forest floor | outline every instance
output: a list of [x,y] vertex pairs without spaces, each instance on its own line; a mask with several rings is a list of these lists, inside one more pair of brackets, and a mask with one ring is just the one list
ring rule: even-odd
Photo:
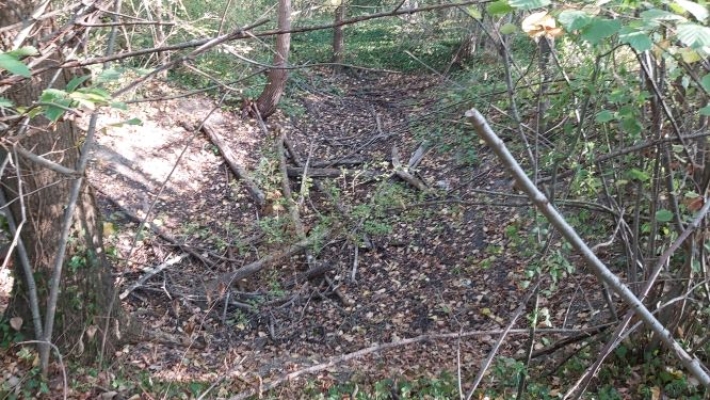
[[[524,198],[514,194],[508,176],[463,120],[440,120],[440,124],[459,124],[478,153],[472,163],[455,156],[445,136],[434,140],[412,128],[424,114],[434,118],[445,105],[437,97],[438,77],[314,70],[289,95],[291,106],[268,119],[265,129],[234,107],[217,105],[213,98],[191,97],[131,105],[130,115],[109,115],[104,122],[136,117],[145,123],[110,129],[101,134],[90,177],[105,217],[104,238],[116,269],[125,310],[144,325],[149,333],[117,351],[116,371],[141,371],[155,381],[204,382],[206,386],[219,381],[210,396],[227,396],[263,386],[299,369],[316,366],[342,355],[415,337],[417,342],[374,352],[333,365],[276,388],[276,398],[300,398],[305,383],[321,391],[341,381],[371,383],[386,378],[415,379],[460,370],[463,383],[470,382],[529,291],[521,285],[528,260],[521,251],[532,238],[525,234],[531,210]],[[562,282],[556,295],[541,299],[538,307],[550,309],[549,321],[553,327],[573,330],[587,326],[591,315],[582,304],[596,304],[599,299],[572,295],[592,282]],[[204,121],[223,138],[267,199],[262,207],[226,164],[221,152],[197,126]],[[498,352],[507,356],[524,355],[528,324],[525,310]],[[277,139],[283,134],[296,154],[286,152],[293,202],[284,201]],[[260,271],[236,282],[228,281],[229,273],[274,255],[280,256],[260,266]],[[302,251],[287,252],[303,238],[288,212],[295,203],[306,235],[314,240]],[[170,97],[173,90],[159,85],[147,90],[146,97]],[[403,180],[393,165],[399,159],[414,180]],[[423,157],[409,169],[407,164],[415,153]],[[152,276],[147,269],[158,266],[165,268]],[[147,228],[137,232],[143,218]]]

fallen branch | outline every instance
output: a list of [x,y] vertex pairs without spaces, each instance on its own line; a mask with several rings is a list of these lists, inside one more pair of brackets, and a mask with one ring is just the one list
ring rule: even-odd
[[122,292],[119,296],[120,300],[124,300],[131,292],[140,287],[151,278],[162,271],[171,266],[177,264],[189,255],[184,253],[165,262],[155,267],[146,269],[144,275],[138,280],[128,288]]
[[685,368],[693,374],[703,386],[710,387],[710,377],[699,360],[688,354],[682,346],[675,341],[671,332],[666,329],[634,294],[593,252],[564,218],[550,203],[543,193],[539,191],[523,170],[509,151],[502,140],[495,134],[481,114],[475,109],[470,109],[465,115],[469,122],[473,124],[478,134],[491,148],[515,178],[518,188],[522,189],[541,212],[545,215],[548,220],[560,233],[582,256],[585,261],[595,273],[598,278],[604,282],[627,303],[630,307],[678,358]]
[[[418,343],[436,340],[453,339],[459,339],[471,337],[497,335],[501,334],[514,335],[529,334],[529,329],[505,329],[501,330],[474,331],[458,333],[429,334],[382,344],[375,344],[369,347],[354,352],[331,357],[325,362],[295,371],[285,375],[257,388],[249,389],[230,398],[227,400],[242,400],[265,392],[271,390],[284,383],[289,382],[303,375],[316,373],[339,364],[347,362],[374,353]],[[587,331],[587,329],[581,330],[553,329],[541,329],[537,332],[541,334],[548,333],[577,333]],[[220,381],[225,380],[224,376]]]
[[[194,248],[181,242],[166,232],[163,228],[158,226],[151,222],[147,221],[146,224],[154,234],[171,245],[191,255],[203,263],[210,268],[215,268],[215,264],[208,260]],[[116,208],[130,220],[139,224],[143,221],[143,219],[122,205],[117,201],[94,185],[95,190],[103,194],[107,200],[111,202]],[[216,254],[209,254],[213,256],[218,257]]]
[[[309,168],[307,172],[308,172],[308,176],[322,178],[337,178],[344,174],[342,170],[335,168]],[[288,166],[286,170],[288,177],[295,178],[300,178],[304,176],[306,171],[305,166],[292,167],[294,166]]]
[[400,178],[421,191],[425,191],[428,189],[427,185],[418,178],[408,172],[408,170],[403,167],[399,157],[399,153],[398,149],[395,145],[392,149],[392,164],[394,168],[394,174]]
[[330,234],[330,230],[312,235],[307,238],[289,246],[284,250],[264,257],[237,270],[236,271],[222,274],[215,279],[213,286],[225,285],[223,287],[230,287],[233,283],[245,278],[258,272],[268,266],[280,260],[294,255],[301,252],[326,238]]
[[266,203],[264,194],[258,187],[253,180],[249,178],[248,173],[239,163],[235,154],[234,153],[225,142],[219,133],[207,122],[203,125],[202,129],[207,135],[212,143],[217,146],[233,173],[243,182],[246,188],[252,196],[259,207],[264,207]]

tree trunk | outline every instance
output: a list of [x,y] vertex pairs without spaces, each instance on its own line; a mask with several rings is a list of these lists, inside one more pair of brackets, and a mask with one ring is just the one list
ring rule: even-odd
[[332,63],[342,63],[344,55],[344,43],[343,26],[337,24],[342,22],[345,16],[345,5],[343,0],[337,8],[336,7],[334,22],[336,25],[333,29],[333,54]]
[[[74,215],[72,231],[60,283],[60,292],[51,342],[57,345],[64,355],[83,356],[93,360],[101,347],[107,356],[113,355],[112,342],[126,325],[118,323],[122,316],[118,302],[112,301],[114,288],[111,268],[106,259],[102,246],[102,227],[94,195],[85,183],[81,190]],[[0,158],[11,157],[12,163],[4,172],[1,187],[10,206],[11,214],[20,227],[21,239],[27,251],[36,285],[41,316],[46,317],[53,263],[58,256],[61,229],[70,188],[77,177],[69,177],[41,166],[10,149],[9,153],[0,154]],[[34,153],[69,169],[75,169],[78,163],[83,136],[73,121],[67,119],[54,123],[40,115],[30,120],[26,131],[22,133],[18,130],[10,131],[7,143],[15,142]],[[4,92],[2,96],[9,99],[17,106],[31,106],[51,81],[54,88],[64,89],[72,74],[67,70],[51,69],[43,73],[17,83]],[[18,316],[28,323],[32,319],[25,275],[19,259],[14,264],[15,285],[13,289],[14,295],[6,312],[9,317]],[[31,12],[32,1],[25,0],[16,4],[8,3],[0,6],[0,26],[8,26]],[[58,51],[44,66],[55,65],[62,56]],[[105,327],[110,327],[104,341],[103,332]],[[43,29],[39,29],[36,37],[43,35]],[[10,50],[0,47],[0,51]],[[112,324],[106,323],[108,317]]]
[[[276,111],[276,107],[284,91],[288,76],[288,70],[283,68],[287,66],[290,44],[290,33],[278,34],[276,40],[276,52],[273,63],[276,68],[271,69],[268,74],[267,83],[263,91],[255,103],[261,117],[266,118],[271,115]],[[288,31],[291,27],[291,0],[279,0],[278,13],[278,29],[282,31]]]

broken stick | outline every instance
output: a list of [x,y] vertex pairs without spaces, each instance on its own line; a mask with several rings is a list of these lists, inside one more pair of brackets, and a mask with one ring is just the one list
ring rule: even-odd
[[216,146],[233,172],[243,183],[256,202],[259,207],[264,207],[266,202],[264,193],[260,190],[256,184],[248,175],[247,170],[238,163],[236,154],[231,150],[216,129],[206,122],[203,126],[202,129],[207,135],[212,143]]

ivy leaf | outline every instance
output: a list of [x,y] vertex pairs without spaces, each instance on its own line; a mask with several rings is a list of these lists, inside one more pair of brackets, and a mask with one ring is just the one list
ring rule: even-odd
[[27,78],[31,78],[31,71],[24,63],[20,62],[17,58],[12,55],[5,53],[0,53],[0,69],[6,70],[15,75],[18,75]]
[[700,109],[699,112],[701,115],[710,116],[710,105],[706,105],[706,106]]
[[510,0],[510,6],[517,9],[526,10],[530,10],[544,7],[550,4],[552,0]]
[[656,220],[659,222],[668,222],[672,220],[673,216],[672,212],[668,210],[664,209],[663,209],[656,211]]
[[0,107],[10,108],[13,107],[13,103],[8,99],[3,97],[0,97]]
[[488,4],[486,7],[486,11],[493,16],[499,16],[507,14],[513,11],[513,9],[507,0],[499,0]]
[[707,7],[705,6],[689,0],[674,0],[675,4],[679,6],[683,10],[689,13],[695,17],[699,22],[704,22],[708,19],[709,13]]
[[677,37],[682,43],[692,48],[699,48],[707,46],[710,46],[710,28],[693,23],[685,23],[677,25]]
[[604,19],[600,18],[593,18],[591,22],[583,31],[582,36],[585,40],[594,45],[598,44],[602,40],[613,35],[621,29],[621,22],[617,20]]
[[558,19],[567,31],[573,31],[582,29],[588,25],[592,21],[592,17],[584,11],[578,10],[565,10],[559,14]]
[[638,52],[641,52],[649,50],[653,47],[653,43],[650,37],[644,32],[633,29],[625,27],[620,30],[619,35],[620,42],[629,44],[632,48]]

